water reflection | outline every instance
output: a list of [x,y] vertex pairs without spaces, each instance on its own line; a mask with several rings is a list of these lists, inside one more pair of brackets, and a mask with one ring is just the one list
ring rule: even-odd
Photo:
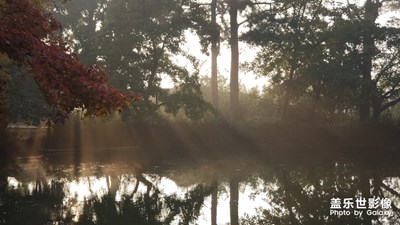
[[[173,163],[151,167],[144,169],[130,162],[96,163],[91,162],[74,165],[51,163],[44,157],[17,158],[13,163],[0,169],[0,224],[159,224],[227,224],[328,224],[398,224],[400,220],[400,190],[399,167],[392,165],[388,167],[369,167],[364,164],[346,163],[326,163],[309,166],[293,166],[278,164],[265,165],[257,162],[234,162],[226,160],[191,164]],[[356,197],[390,199],[391,203],[386,215],[368,215],[364,209],[362,215],[338,216],[331,213],[331,198],[358,198]]]

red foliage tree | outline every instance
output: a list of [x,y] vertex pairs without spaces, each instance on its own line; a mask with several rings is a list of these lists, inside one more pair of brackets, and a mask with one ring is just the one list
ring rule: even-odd
[[47,101],[55,110],[55,120],[62,120],[67,118],[68,114],[76,108],[82,108],[87,116],[93,115],[97,116],[106,115],[124,107],[134,100],[138,100],[138,96],[131,94],[124,94],[114,88],[107,86],[107,74],[96,65],[82,65],[75,54],[71,53],[59,33],[60,25],[50,14],[45,12],[27,0],[19,0],[17,1],[8,1],[2,6],[0,6],[0,53],[4,53],[19,66],[26,66],[40,88]]

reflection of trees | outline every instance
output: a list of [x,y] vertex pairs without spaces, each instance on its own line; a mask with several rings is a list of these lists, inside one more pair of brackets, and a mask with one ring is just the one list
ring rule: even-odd
[[217,179],[214,179],[211,186],[212,190],[211,197],[211,225],[217,225],[217,214],[218,196],[218,183]]
[[230,196],[230,215],[231,225],[238,225],[239,223],[238,207],[239,201],[239,179],[238,177],[234,175],[234,176],[230,178],[229,182]]
[[[188,174],[180,174],[174,170],[174,175],[163,176],[158,173],[144,174],[141,168],[122,166],[118,168],[91,164],[79,167],[79,178],[72,181],[86,185],[91,193],[84,195],[85,201],[74,198],[65,188],[70,180],[61,177],[74,173],[75,169],[56,175],[50,186],[48,176],[58,171],[43,167],[39,170],[20,172],[15,178],[20,182],[17,189],[12,189],[8,186],[7,174],[0,175],[0,213],[0,224],[5,218],[6,224],[79,224],[83,225],[96,224],[188,224],[196,221],[206,197],[211,196],[213,200],[218,200],[218,190],[225,187],[231,198],[231,224],[239,224],[238,207],[239,186],[250,185],[267,197],[266,208],[260,210],[257,216],[242,218],[241,224],[345,224],[377,224],[378,220],[385,224],[396,224],[400,219],[399,205],[400,199],[400,184],[396,167],[392,167],[388,170],[381,167],[368,169],[354,164],[331,163],[320,166],[289,168],[286,164],[273,167],[252,167],[246,168],[235,165],[236,171],[232,174],[232,168],[227,165],[226,170],[203,167]],[[358,217],[329,215],[331,198],[354,198],[360,196],[367,198],[371,196],[392,199],[393,216],[386,217],[366,216]],[[163,177],[168,177],[184,183],[179,185],[187,190],[170,195],[163,193],[161,186]],[[217,203],[212,201],[211,210],[216,217]],[[162,171],[169,171],[162,167]]]
[[65,197],[64,191],[65,184],[59,181],[54,181],[49,185],[44,185],[40,182],[34,183],[34,188],[32,192],[28,189],[28,184],[22,183],[18,188],[14,189],[7,188],[6,179],[2,182],[0,199],[2,204],[0,204],[0,222],[6,222],[6,224],[78,224],[82,225],[97,224],[140,224],[144,225],[171,224],[174,220],[180,224],[188,224],[196,220],[199,215],[205,199],[211,192],[211,187],[199,184],[189,190],[181,197],[175,194],[171,195],[166,195],[142,175],[142,180],[139,175],[136,183],[142,183],[147,187],[147,191],[143,192],[136,190],[130,194],[124,195],[120,201],[116,201],[115,191],[100,197],[94,195],[85,201],[83,209],[77,222],[73,222],[74,217],[69,205],[65,205],[63,201]]
[[49,185],[42,186],[41,184],[36,186],[31,194],[28,194],[27,186],[24,185],[17,189],[13,189],[1,188],[0,198],[2,203],[0,206],[0,212],[3,212],[0,216],[0,223],[3,223],[11,225],[18,225],[23,224],[27,225],[48,224],[68,224],[71,222],[72,218],[67,208],[63,206],[63,200],[64,196],[63,187],[63,183],[54,181]]
[[236,167],[236,169],[229,174],[229,182],[228,180],[229,186],[229,190],[230,200],[229,204],[230,208],[230,224],[233,225],[239,225],[239,190],[240,184],[243,180],[244,178],[244,174],[241,168]]
[[[187,224],[197,219],[205,199],[211,192],[211,187],[202,185],[198,185],[186,193],[182,199],[175,194],[167,196],[159,190],[158,185],[154,182],[161,177],[150,179],[143,174],[142,170],[135,166],[131,166],[129,172],[130,174],[127,181],[133,185],[133,191],[129,193],[125,192],[120,201],[116,201],[116,196],[117,192],[121,187],[122,177],[113,172],[107,176],[106,180],[107,184],[108,194],[101,197],[96,196],[85,201],[83,212],[79,218],[78,224],[132,224],[133,221],[136,224],[170,224],[173,220],[178,220],[179,224]],[[146,186],[146,192],[139,191],[139,184]]]
[[144,193],[133,193],[129,195],[125,195],[120,202],[116,202],[114,198],[107,196],[100,198],[95,198],[87,201],[85,205],[84,214],[81,218],[78,224],[117,224],[140,224],[145,225],[170,224],[177,219],[180,224],[188,224],[196,220],[199,214],[205,198],[210,194],[211,189],[202,185],[197,185],[196,187],[186,193],[183,199],[178,198],[176,195],[166,196],[161,193],[160,190],[154,187],[152,191]]
[[[33,168],[38,164],[22,164],[15,169],[15,178],[18,183],[18,187],[12,188],[7,179],[11,172],[6,172],[0,175],[0,223],[11,224],[113,224],[169,224],[173,221],[185,224],[195,221],[199,215],[205,199],[211,192],[211,187],[199,184],[191,187],[184,193],[167,195],[158,188],[158,176],[146,176],[140,168],[134,167],[123,167],[119,168],[104,167],[94,164],[80,164],[79,168],[68,169],[67,167],[60,172],[59,168],[53,171],[52,167],[46,168],[40,166],[41,170],[22,169],[26,167]],[[75,197],[69,197],[67,189],[69,182],[74,182],[86,185],[91,194],[82,202]],[[104,192],[98,188],[99,183],[93,179],[104,180],[105,177],[105,183]],[[72,179],[65,179],[64,175],[74,175]],[[45,174],[50,174],[57,177],[49,179]],[[133,191],[124,190],[127,186],[131,186]],[[146,188],[143,192],[138,186],[142,185]],[[117,197],[118,193],[123,195],[121,198]]]
[[[242,224],[331,224],[361,224],[366,225],[375,222],[386,224],[382,222],[386,218],[373,216],[366,216],[365,210],[362,217],[352,216],[344,216],[330,215],[330,202],[331,198],[350,198],[361,197],[368,198],[373,196],[382,198],[385,197],[390,198],[393,202],[396,198],[400,200],[398,191],[388,185],[383,183],[381,179],[368,169],[362,169],[349,165],[337,164],[333,165],[327,165],[316,168],[303,168],[292,170],[280,167],[276,172],[274,177],[264,179],[264,189],[259,191],[267,193],[272,209],[263,209],[257,216],[244,218]],[[394,213],[394,216],[386,219],[388,221],[398,221],[400,217]],[[392,208],[394,212],[399,211],[393,203]]]
[[[400,210],[398,206],[399,206],[400,198],[400,182],[398,177],[394,178],[387,178],[383,180],[380,176],[376,175],[375,174],[373,181],[373,187],[372,192],[374,196],[378,196],[382,198],[386,197],[392,200],[391,207],[393,211],[393,215],[385,218],[388,221],[396,221],[396,222],[390,223],[393,224],[397,224],[397,221],[399,221],[400,221]],[[397,205],[395,203],[396,201]]]
[[[132,169],[130,171],[135,179],[136,181],[135,186],[133,192],[133,194],[137,192],[140,184],[141,183],[147,187],[147,192],[148,194],[153,186],[153,184],[143,175],[143,171],[139,168],[132,165]],[[111,174],[107,176],[107,184],[108,194],[109,196],[113,196],[115,198],[117,191],[120,187],[121,183],[121,176],[118,176],[115,172],[111,172]]]

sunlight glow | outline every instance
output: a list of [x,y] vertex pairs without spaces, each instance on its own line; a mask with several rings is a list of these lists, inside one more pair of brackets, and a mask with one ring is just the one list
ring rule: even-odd
[[[199,37],[195,34],[187,30],[185,33],[186,44],[185,42],[181,47],[184,51],[189,53],[194,56],[199,60],[200,66],[200,75],[211,77],[211,61],[210,56],[205,55],[201,52],[202,46],[201,48]],[[252,88],[256,88],[261,91],[263,87],[268,84],[268,79],[265,77],[257,77],[257,75],[252,72],[245,72],[241,70],[239,72],[239,76],[240,84],[244,86],[248,91]],[[218,76],[222,76],[228,79],[228,83],[229,81],[230,73],[230,69],[231,55],[229,46],[225,44],[221,44],[220,49],[220,53],[218,57]],[[240,51],[240,63],[250,62],[254,60],[258,49],[253,48],[247,44],[241,42],[239,43]],[[186,68],[191,72],[193,72],[193,68],[190,67],[187,60],[183,60],[180,56],[175,57],[175,61],[178,65],[182,65]],[[161,86],[163,88],[168,88],[173,87],[172,79],[163,76]],[[229,86],[229,82],[227,85]]]
[[162,176],[160,183],[160,189],[164,191],[162,192],[166,194],[166,195],[170,195],[176,193],[180,189],[176,184],[175,182],[167,178],[163,177]]
[[84,178],[80,178],[69,183],[66,188],[68,197],[73,198],[71,197],[75,197],[77,201],[82,202],[80,201],[84,201],[87,198],[93,196],[100,197],[107,193],[107,184],[106,179],[105,177],[97,178],[92,176],[90,177]]
[[17,189],[20,184],[20,182],[18,182],[16,178],[12,177],[8,177],[7,180],[8,185],[10,188]]
[[[240,218],[246,215],[253,216],[257,215],[257,211],[254,209],[271,209],[271,206],[268,202],[269,199],[265,193],[255,193],[256,190],[260,190],[264,187],[262,181],[259,181],[259,185],[254,189],[248,185],[245,186],[244,189],[239,192],[239,218]],[[217,215],[217,224],[229,224],[230,220],[230,198],[228,193],[220,193],[218,198]],[[205,202],[205,204],[201,211],[201,215],[198,220],[198,224],[209,224],[211,220],[211,197],[208,197]],[[250,199],[249,196],[254,196]]]

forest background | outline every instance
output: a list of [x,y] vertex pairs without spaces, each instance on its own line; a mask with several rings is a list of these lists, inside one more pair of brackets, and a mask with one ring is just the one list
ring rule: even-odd
[[[161,0],[101,1],[90,0],[86,1],[48,2],[40,7],[51,14],[62,24],[58,32],[65,41],[69,51],[75,53],[82,64],[97,64],[103,70],[108,72],[108,84],[123,92],[132,92],[140,95],[140,102],[135,97],[130,106],[125,108],[120,115],[123,121],[136,123],[159,124],[172,120],[194,123],[205,123],[215,121],[227,121],[255,123],[287,123],[323,125],[346,124],[360,121],[364,123],[379,121],[397,125],[399,119],[400,86],[399,61],[400,34],[398,12],[400,6],[397,1],[384,0],[344,1],[321,0],[303,1],[280,0],[274,1],[247,1],[233,0],[227,1]],[[7,123],[21,122],[36,125],[59,110],[60,104],[51,102],[43,91],[47,86],[37,82],[37,77],[28,75],[32,69],[2,58],[2,82],[8,86],[2,89],[2,111],[7,113]],[[239,75],[242,71],[266,78],[258,88],[249,89],[239,82]],[[230,49],[231,55],[229,77],[222,75],[222,68],[218,64],[220,49]],[[209,68],[204,74],[204,57],[189,51],[183,47],[191,44],[192,40],[199,40],[202,53],[210,56]],[[250,46],[252,50],[239,52],[239,45]],[[250,61],[246,60],[248,53],[256,51],[256,56]],[[170,88],[161,85],[167,79]],[[77,89],[78,97],[87,97]]]

